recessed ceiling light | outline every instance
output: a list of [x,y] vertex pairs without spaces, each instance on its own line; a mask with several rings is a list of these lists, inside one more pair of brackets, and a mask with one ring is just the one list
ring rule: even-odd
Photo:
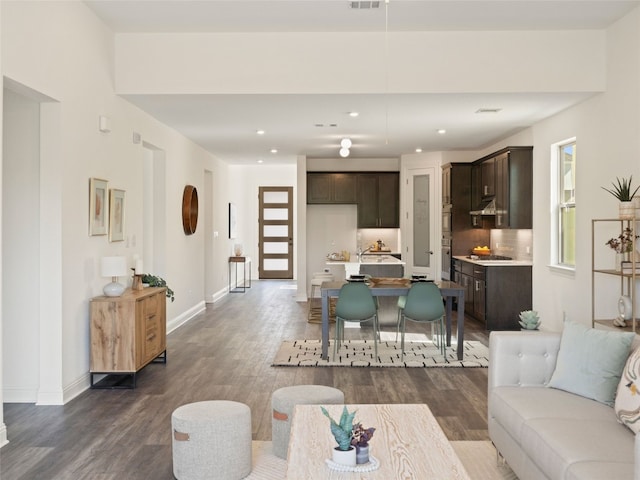
[[273,147],[270,151],[270,153],[274,154],[278,152],[278,150],[274,148]]
[[359,113],[354,111],[350,112],[349,111],[349,116],[354,118],[359,116]]
[[341,147],[348,149],[352,146],[352,142],[350,138],[343,138],[340,143]]
[[262,164],[263,162],[263,160],[261,159],[256,161],[258,162],[256,163]]
[[350,150],[347,148],[342,147],[339,151],[340,156],[344,158],[348,157],[350,153]]
[[422,148],[416,148],[415,151],[416,153],[420,153],[422,152]]
[[446,134],[446,129],[438,129],[437,132],[438,134],[442,135]]
[[265,133],[265,131],[260,129],[256,131],[256,134],[260,135],[264,135]]
[[499,108],[480,108],[474,113],[497,113],[501,111],[503,109]]

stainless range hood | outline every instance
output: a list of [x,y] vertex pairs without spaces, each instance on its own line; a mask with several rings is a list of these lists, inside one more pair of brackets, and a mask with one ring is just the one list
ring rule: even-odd
[[491,216],[495,216],[496,214],[496,206],[495,199],[493,199],[479,209],[477,210],[470,211],[470,215]]

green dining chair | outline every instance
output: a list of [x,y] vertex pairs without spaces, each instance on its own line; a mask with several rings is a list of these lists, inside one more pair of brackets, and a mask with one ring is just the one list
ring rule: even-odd
[[446,343],[444,337],[445,332],[444,327],[444,320],[445,310],[441,293],[437,285],[431,282],[416,282],[411,287],[406,297],[404,308],[401,309],[400,320],[402,361],[404,357],[406,320],[422,323],[430,323],[436,327],[437,341],[432,329],[432,337],[434,342],[440,349],[442,355],[446,357]]
[[373,321],[374,344],[375,361],[378,362],[378,354],[377,341],[379,333],[377,306],[373,296],[369,288],[365,283],[357,282],[353,283],[348,283],[341,287],[335,309],[335,313],[336,323],[335,327],[334,360],[339,350],[344,337],[344,322],[346,321],[362,323],[371,320]]

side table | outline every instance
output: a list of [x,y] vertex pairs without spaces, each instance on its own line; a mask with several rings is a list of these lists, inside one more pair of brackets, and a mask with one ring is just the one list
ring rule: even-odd
[[[228,269],[229,289],[229,293],[244,293],[246,289],[251,287],[251,261],[250,257],[238,256],[231,256],[229,259]],[[237,270],[239,262],[243,264],[243,271],[244,275],[243,282],[241,286],[238,283],[238,274]],[[235,281],[236,287],[232,289],[232,275],[231,277],[232,264],[235,265]]]

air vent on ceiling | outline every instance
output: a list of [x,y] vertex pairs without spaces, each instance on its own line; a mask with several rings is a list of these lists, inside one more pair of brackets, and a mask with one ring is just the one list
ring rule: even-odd
[[380,6],[380,1],[351,1],[350,4],[350,8],[355,9],[372,9],[379,8]]
[[474,113],[497,113],[501,111],[503,109],[499,108],[480,108]]

